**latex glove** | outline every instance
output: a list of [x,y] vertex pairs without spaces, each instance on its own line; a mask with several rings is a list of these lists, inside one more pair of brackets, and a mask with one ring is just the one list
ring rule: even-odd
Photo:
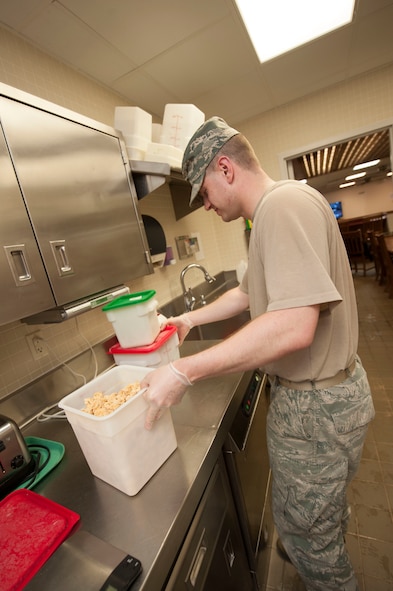
[[160,330],[162,330],[167,326],[168,322],[168,320],[163,314],[159,313],[158,315],[158,319],[160,327]]
[[140,387],[146,389],[143,395],[149,407],[145,419],[145,428],[151,430],[154,424],[163,414],[166,409],[173,405],[180,403],[187,389],[191,384],[186,376],[177,371],[172,363],[158,368],[151,372],[149,372],[141,382]]
[[177,328],[177,332],[179,340],[179,345],[181,345],[193,326],[193,325],[186,313],[178,316],[168,318],[167,323],[169,325],[175,326]]

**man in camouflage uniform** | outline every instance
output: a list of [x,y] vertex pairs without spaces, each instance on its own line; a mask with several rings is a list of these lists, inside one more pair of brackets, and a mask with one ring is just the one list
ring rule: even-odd
[[349,512],[345,492],[359,465],[368,424],[375,415],[368,380],[357,353],[358,339],[358,321],[354,286],[346,252],[336,220],[326,199],[307,185],[294,181],[275,182],[263,171],[247,138],[215,116],[199,128],[189,142],[183,158],[183,174],[192,184],[191,201],[202,198],[205,210],[213,210],[226,222],[241,216],[253,222],[250,240],[248,269],[240,285],[209,305],[169,320],[177,326],[181,343],[191,327],[230,317],[250,307],[251,322],[233,335],[213,347],[192,356],[182,358],[149,374],[141,385],[147,387],[145,397],[149,405],[145,427],[150,428],[165,407],[180,402],[188,386],[205,378],[259,367],[268,374],[271,384],[271,398],[266,431],[273,478],[273,514],[281,542],[309,591],[356,591],[358,587],[344,541]]

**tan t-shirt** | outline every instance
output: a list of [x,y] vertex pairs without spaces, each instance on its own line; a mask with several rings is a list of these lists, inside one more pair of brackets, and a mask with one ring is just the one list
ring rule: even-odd
[[255,211],[249,246],[249,266],[241,284],[241,289],[249,294],[251,318],[270,311],[320,304],[321,310],[314,340],[309,348],[289,354],[261,369],[272,376],[277,375],[292,381],[315,380],[331,377],[350,365],[356,353],[358,344],[358,325],[357,308],[352,276],[347,255],[337,222],[327,200],[318,192],[307,185],[294,181],[281,181],[273,185],[262,197]]

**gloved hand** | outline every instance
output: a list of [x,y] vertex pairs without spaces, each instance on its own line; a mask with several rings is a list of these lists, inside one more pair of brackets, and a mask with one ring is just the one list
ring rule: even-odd
[[173,405],[180,403],[188,387],[192,384],[185,374],[179,372],[171,362],[170,364],[160,367],[153,371],[148,373],[141,382],[140,387],[146,389],[143,395],[149,406],[146,416],[145,423],[145,428],[149,430],[153,427],[154,422],[160,418],[166,409]]
[[178,316],[167,318],[167,324],[172,325],[176,327],[179,340],[179,345],[181,345],[193,326],[194,326],[190,320],[188,315],[185,313]]

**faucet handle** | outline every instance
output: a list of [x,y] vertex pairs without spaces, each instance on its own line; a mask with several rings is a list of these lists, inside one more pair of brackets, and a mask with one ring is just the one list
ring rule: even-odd
[[184,293],[184,299],[186,311],[192,311],[194,307],[196,302],[196,298],[193,294],[191,287]]

